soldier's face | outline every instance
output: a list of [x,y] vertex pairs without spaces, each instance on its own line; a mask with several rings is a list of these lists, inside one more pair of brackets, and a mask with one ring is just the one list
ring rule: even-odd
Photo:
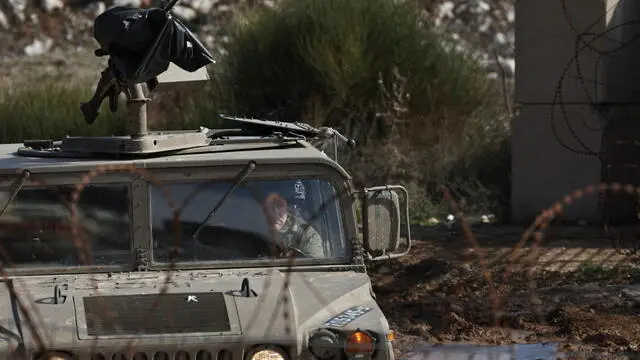
[[286,204],[274,203],[271,207],[270,211],[271,217],[271,222],[273,226],[276,230],[281,230],[285,223],[287,219],[288,215],[287,208]]

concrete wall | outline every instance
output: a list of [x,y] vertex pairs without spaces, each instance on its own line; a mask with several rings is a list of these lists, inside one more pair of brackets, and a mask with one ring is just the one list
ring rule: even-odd
[[[613,119],[633,117],[640,109],[628,105],[639,101],[640,85],[640,71],[633,71],[633,67],[640,67],[640,40],[621,49],[620,42],[640,34],[640,25],[615,26],[640,17],[640,0],[516,0],[516,87],[515,91],[516,113],[512,126],[512,219],[517,222],[530,222],[542,211],[578,188],[600,183],[602,171],[599,156],[605,126]],[[598,196],[591,196],[575,203],[564,212],[562,219],[600,221],[600,209]],[[604,101],[611,103],[605,110],[592,104]],[[627,90],[637,88],[635,92]]]

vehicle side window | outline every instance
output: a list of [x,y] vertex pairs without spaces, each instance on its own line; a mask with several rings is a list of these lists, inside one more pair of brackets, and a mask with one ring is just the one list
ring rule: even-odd
[[[20,190],[0,218],[0,243],[9,258],[0,260],[12,262],[15,266],[24,267],[82,266],[80,246],[88,245],[89,257],[89,265],[128,265],[131,259],[130,236],[129,185],[90,185],[85,188],[76,204],[76,220],[79,227],[79,236],[74,236],[69,202],[75,186],[68,186],[52,186],[26,187]],[[4,204],[9,198],[9,190],[0,191],[0,204]]]
[[345,254],[347,250],[343,230],[344,226],[342,222],[342,213],[340,208],[339,195],[336,189],[328,182],[320,182],[319,185],[321,196],[321,203],[325,204],[324,209],[325,218],[330,219],[335,219],[335,221],[326,221],[325,224],[327,233],[331,234],[332,240],[329,245],[331,246],[330,251],[335,254]]

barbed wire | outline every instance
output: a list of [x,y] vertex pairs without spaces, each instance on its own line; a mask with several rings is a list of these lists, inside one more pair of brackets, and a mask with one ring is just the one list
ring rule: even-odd
[[[599,192],[611,191],[615,192],[638,193],[640,189],[631,185],[611,184],[602,184],[577,190],[540,214],[534,222],[525,232],[521,240],[507,257],[507,265],[502,271],[502,280],[499,285],[493,278],[495,271],[479,244],[454,199],[445,191],[445,196],[450,202],[455,215],[461,222],[464,232],[464,237],[475,251],[478,262],[478,274],[483,277],[488,287],[487,294],[491,301],[491,310],[494,326],[505,326],[502,322],[505,312],[505,298],[509,293],[506,288],[510,283],[509,279],[514,273],[514,266],[517,260],[522,260],[521,265],[527,269],[529,291],[534,291],[534,268],[541,255],[536,256],[535,252],[541,245],[544,230],[548,228],[553,219],[567,206],[586,195],[593,195]],[[98,176],[116,172],[123,172],[142,179],[148,184],[159,187],[168,203],[175,204],[165,184],[160,182],[146,170],[137,169],[130,165],[102,166],[85,174],[74,188],[67,205],[69,210],[70,228],[74,236],[73,242],[84,265],[91,265],[93,260],[89,239],[78,218],[77,204],[81,197],[84,189]],[[8,280],[7,268],[2,270],[6,285],[16,300],[31,332],[38,334],[37,329],[46,326],[41,314],[36,313],[38,307],[31,307],[26,304],[33,304],[33,297],[25,299],[29,291],[28,285],[23,285],[25,293],[18,294],[13,287],[13,282]],[[291,314],[287,313],[288,293],[292,274],[291,267],[296,263],[296,257],[290,256],[286,266],[288,269],[281,289],[275,289],[279,294],[271,316],[271,320],[265,328],[265,337],[276,322],[275,316],[283,316],[285,321],[292,320]],[[153,316],[163,295],[167,293],[172,276],[177,268],[177,262],[174,258],[158,293],[158,297],[143,318],[147,321],[149,316]],[[343,199],[348,193],[337,191],[334,199],[327,200],[310,218],[309,223],[313,223],[315,218],[321,216],[328,205],[336,199]],[[314,286],[305,278],[303,284],[306,284],[310,295],[314,296],[321,303],[331,306],[331,300],[323,297]],[[245,328],[246,333],[251,333],[259,312],[265,310],[260,306],[256,306],[250,320]],[[37,340],[41,351],[55,347],[55,334],[50,334],[48,343],[41,339]],[[532,237],[535,241],[529,249],[531,253],[523,258],[517,254]],[[174,219],[176,228],[176,247],[180,245],[181,237],[179,229],[180,221],[177,215]],[[135,348],[135,339],[131,339],[122,351],[133,355]],[[269,293],[272,276],[266,275],[262,293]],[[109,308],[109,304],[104,302],[100,305],[107,318],[114,310]],[[95,277],[90,277],[95,289],[95,296],[100,298],[100,288]],[[11,269],[11,262],[1,243],[0,248],[8,268]],[[187,205],[186,201],[180,208],[171,206],[174,215],[179,214]],[[264,197],[255,191],[248,191],[257,202]],[[286,336],[292,336],[293,330],[289,324],[285,329]],[[34,181],[28,185],[47,186],[41,181]],[[251,183],[241,185],[247,189],[252,189]],[[92,348],[97,349],[97,340],[94,340]],[[446,280],[446,274],[438,280]],[[268,267],[269,272],[275,271],[272,267]],[[211,181],[226,181],[220,178]],[[330,314],[336,309],[328,309]],[[58,332],[62,329],[50,329]],[[15,280],[21,280],[19,276]]]
[[[457,282],[470,286],[478,286],[470,282],[482,280],[482,291],[483,299],[488,301],[482,312],[490,317],[491,321],[477,323],[502,329],[511,328],[510,324],[503,323],[508,315],[508,301],[514,300],[514,288],[527,292],[531,298],[529,308],[539,315],[548,315],[539,324],[557,320],[558,316],[549,315],[549,311],[543,308],[552,306],[544,301],[533,301],[540,281],[544,281],[545,265],[538,264],[547,251],[543,251],[545,234],[566,208],[587,195],[594,196],[609,194],[624,194],[637,196],[640,192],[634,184],[606,183],[590,186],[574,191],[540,214],[536,219],[524,232],[521,238],[509,252],[503,258],[492,261],[487,257],[492,251],[492,245],[484,249],[478,243],[473,231],[448,191],[445,191],[445,198],[451,202],[452,212],[460,223],[464,244],[470,248],[474,260],[465,264],[473,263],[473,269],[469,270],[475,277]],[[584,103],[593,107],[604,119],[605,125],[600,128],[589,126],[583,118],[583,127],[593,131],[607,131],[614,121],[604,110],[598,108],[597,91],[595,96],[591,95],[583,64],[579,63],[581,55],[586,49],[596,53],[599,61],[602,56],[614,54],[631,45],[637,40],[638,36],[621,42],[608,36],[614,31],[637,24],[640,21],[628,21],[615,25],[608,25],[606,30],[597,32],[592,29],[606,16],[606,12],[583,30],[578,30],[570,16],[567,7],[566,0],[560,0],[563,12],[571,29],[576,33],[574,53],[567,66],[563,69],[551,103],[550,123],[553,136],[563,148],[577,154],[602,157],[608,149],[593,150],[579,135],[577,128],[569,120],[569,114],[566,110],[567,103],[563,96],[563,86],[573,65],[576,69],[578,81],[588,100]],[[606,248],[587,254],[586,259],[582,258],[580,252],[571,255],[572,259],[559,261],[571,251],[557,250],[546,262],[561,261],[556,271],[560,273],[567,271],[575,273],[577,271],[568,269],[573,261],[601,268],[601,272],[622,267],[631,268],[631,272],[637,271],[634,261],[634,251],[624,254],[621,250],[629,244],[618,244],[621,248],[613,247],[617,254],[611,253]],[[610,350],[633,351],[638,345],[639,337],[626,335],[626,343],[621,345],[616,337],[628,330],[626,322],[615,329],[603,329],[595,335],[601,336],[604,349]],[[571,145],[561,137],[558,131],[556,110],[559,106],[561,112],[560,117],[569,131],[569,135],[578,145]],[[461,267],[454,267],[448,272],[431,280],[436,284],[446,283],[448,275],[454,274],[459,277]],[[553,340],[568,342],[594,341],[586,338],[594,334],[580,334],[578,329],[574,339],[566,338]],[[597,312],[608,312],[604,309],[608,304],[600,304],[595,313],[593,308],[583,314],[593,320]],[[466,311],[454,311],[454,313],[463,313],[473,319],[479,319],[478,308],[472,308]],[[617,44],[606,49],[596,48],[596,41],[606,39]],[[564,306],[581,306],[581,302],[588,308],[593,305],[584,297],[571,304],[560,304]],[[589,358],[595,354],[584,351],[580,354],[573,354],[571,358]],[[447,285],[432,285],[429,296],[438,295],[438,289]],[[473,336],[471,340],[491,341],[487,337]],[[519,277],[524,277],[526,285],[518,287]],[[610,266],[616,256],[622,256],[624,259]],[[457,246],[437,243],[442,249]],[[412,294],[408,288],[404,291],[396,290],[404,294]],[[515,298],[526,296],[527,293],[519,293]],[[593,83],[601,85],[596,75]],[[472,320],[463,319],[466,323],[467,327]],[[426,307],[430,308],[431,303],[424,301]],[[620,289],[616,288],[614,292],[618,295]],[[530,354],[528,358],[536,358],[534,354]],[[576,279],[572,277],[565,285]],[[393,309],[393,304],[384,304]],[[498,269],[496,263],[503,263]],[[631,89],[620,89],[630,91],[638,91]],[[586,245],[576,243],[577,247]],[[606,346],[607,340],[612,346]],[[456,244],[462,249],[464,245]],[[462,301],[454,295],[450,296]],[[450,238],[441,242],[451,241]],[[553,242],[547,245],[553,247]],[[478,294],[468,296],[478,297]],[[475,351],[471,348],[470,354]]]
[[[639,179],[634,175],[623,179],[619,173],[616,178],[612,171],[627,166],[636,167],[638,160],[628,159],[622,160],[611,144],[614,139],[613,128],[623,120],[620,116],[612,116],[609,111],[611,107],[632,105],[636,102],[611,101],[610,96],[604,101],[599,98],[598,88],[602,86],[609,89],[634,93],[640,90],[622,87],[618,84],[598,80],[598,73],[603,57],[614,56],[619,52],[632,46],[640,38],[640,34],[632,34],[618,38],[610,35],[616,32],[627,32],[629,28],[640,25],[640,20],[616,21],[622,4],[605,4],[605,11],[591,22],[582,30],[577,27],[569,12],[569,8],[566,0],[560,0],[563,15],[569,28],[575,34],[574,54],[562,71],[554,93],[550,111],[550,122],[552,133],[558,144],[570,152],[580,155],[596,157],[600,164],[602,182],[624,182],[637,183]],[[578,134],[579,130],[570,121],[563,95],[564,84],[572,67],[577,71],[575,78],[586,100],[584,104],[596,111],[601,122],[602,126],[590,126],[587,122],[587,117],[583,117],[581,122],[584,129],[601,133],[600,149],[594,149]],[[621,221],[635,223],[636,217],[631,214],[634,210],[628,205],[626,209],[626,216],[622,214],[625,210],[618,201],[618,210],[616,210],[609,193],[600,193],[598,199],[602,220],[613,242],[617,243],[620,236],[619,226]],[[584,76],[584,67],[579,59],[585,50],[589,50],[595,57],[594,79],[590,81]],[[575,144],[571,145],[567,139],[563,139],[559,132],[556,116],[558,106],[564,124]],[[637,202],[637,193],[625,194],[625,195]],[[606,45],[595,46],[603,40],[607,41]],[[605,28],[600,31],[595,31],[595,26]],[[588,83],[594,84],[593,91],[589,89]],[[606,17],[612,12],[611,21]]]
[[[574,47],[574,54],[562,72],[558,81],[551,104],[550,117],[551,128],[554,136],[559,144],[567,150],[577,154],[592,156],[602,156],[605,152],[601,149],[597,151],[592,150],[580,137],[570,122],[563,100],[562,91],[565,80],[569,71],[574,64],[579,82],[589,105],[601,115],[605,123],[602,129],[593,129],[587,125],[583,124],[587,129],[597,131],[605,131],[611,126],[612,121],[605,112],[597,107],[598,103],[590,94],[580,63],[580,55],[587,49],[597,54],[596,64],[599,65],[600,58],[605,55],[611,55],[632,45],[640,38],[639,34],[626,41],[620,41],[608,36],[612,32],[627,27],[640,24],[640,20],[627,21],[616,25],[610,26],[600,32],[591,31],[609,12],[616,8],[617,4],[612,5],[583,31],[577,29],[569,13],[566,0],[560,0],[564,17],[571,30],[577,34]],[[555,114],[556,106],[560,107],[562,119],[569,130],[572,138],[578,143],[582,150],[574,148],[566,143],[559,135],[555,123]],[[616,47],[606,50],[599,49],[594,46],[595,41],[605,39],[617,43]],[[597,77],[592,81],[595,86],[602,85],[611,86],[608,84],[600,84]],[[623,89],[630,91],[640,91],[640,89]],[[587,36],[592,38],[586,40]]]
[[[544,315],[550,312],[543,307],[553,306],[547,302],[554,297],[548,296],[543,301],[534,301],[540,291],[541,273],[545,272],[544,266],[539,266],[542,259],[545,235],[562,212],[581,198],[606,193],[640,194],[640,189],[633,184],[603,183],[575,190],[541,213],[506,254],[497,259],[491,259],[492,245],[478,242],[476,233],[449,191],[445,189],[445,197],[450,203],[452,211],[463,230],[462,238],[472,250],[471,260],[460,261],[436,276],[419,280],[412,288],[407,287],[394,290],[397,296],[387,300],[382,296],[377,299],[393,326],[397,328],[400,317],[395,317],[398,308],[413,301],[426,307],[433,301],[447,302],[443,316],[447,317],[460,311],[451,309],[452,299],[461,287],[468,286],[479,292],[466,297],[468,302],[479,301],[482,307],[465,310],[471,320],[467,320],[463,330],[472,333],[481,325],[507,329],[514,320],[509,313],[510,301],[524,301],[527,294],[530,310],[542,317],[543,322],[549,322]],[[89,236],[82,225],[78,206],[84,190],[99,176],[115,173],[124,173],[160,190],[173,215],[174,247],[168,269],[151,271],[165,274],[155,300],[143,317],[141,328],[159,311],[168,311],[159,307],[163,295],[168,293],[174,276],[178,273],[179,263],[175,254],[182,243],[181,218],[182,212],[196,197],[196,191],[188,195],[180,205],[175,202],[166,184],[160,181],[147,169],[136,168],[132,165],[101,166],[82,175],[69,197],[58,189],[60,201],[68,207],[70,226],[59,225],[71,234],[72,245],[77,249],[79,261],[86,266],[95,264]],[[567,10],[566,0],[561,0],[563,11],[570,27],[577,35],[574,54],[569,65],[564,69],[554,95],[551,114],[551,125],[554,136],[564,148],[575,153],[592,156],[602,156],[603,150],[595,151],[588,146],[570,123],[562,94],[563,82],[568,76],[570,66],[575,63],[580,83],[591,105],[598,104],[590,95],[579,57],[583,51],[589,49],[600,56],[614,53],[635,42],[635,38],[608,50],[597,49],[594,45],[598,39],[608,38],[608,34],[622,27],[634,25],[636,21],[614,26],[598,34],[592,31],[595,22],[582,31],[578,31]],[[273,309],[255,306],[243,331],[250,334],[260,318],[267,319],[264,328],[265,336],[274,331],[277,316],[283,317],[285,338],[295,334],[296,318],[289,311],[292,302],[290,288],[297,258],[289,255],[282,271],[280,262],[254,269],[260,272],[264,280],[261,293],[274,293]],[[10,295],[16,302],[30,332],[34,334],[39,352],[55,348],[55,332],[62,328],[49,329],[45,339],[37,329],[46,331],[46,323],[37,306],[30,306],[35,300],[23,278],[16,276],[11,280],[8,272],[13,266],[1,242],[0,253],[3,258],[2,274]],[[303,276],[295,283],[306,286],[305,291],[318,302],[327,306],[327,313],[336,313],[337,308],[332,305],[332,299],[327,299],[307,277]],[[370,267],[374,285],[378,279],[375,267],[406,266],[415,259],[421,263],[441,255],[412,253],[404,259]],[[557,131],[554,113],[555,106],[559,106],[565,123],[579,146],[570,146],[562,139]],[[115,312],[101,295],[98,275],[88,277],[105,318],[115,318]],[[347,190],[337,190],[333,199],[328,200],[310,216],[309,224],[321,217],[329,204],[336,199],[351,199]],[[560,249],[548,260],[561,262],[557,272],[567,271],[571,260],[564,262],[559,260],[569,252]],[[263,197],[250,183],[240,184],[264,210]],[[130,338],[122,350],[131,358],[136,350],[135,338]],[[438,244],[443,247],[457,248],[460,253],[463,246],[450,238]],[[415,292],[421,285],[429,289],[425,294],[432,299],[416,299]],[[230,180],[217,177],[202,181],[202,190],[210,183]],[[277,271],[285,272],[279,288],[273,284]],[[589,263],[604,268],[613,255],[608,255],[599,263]],[[29,179],[28,185],[48,186],[45,182]],[[91,352],[98,352],[99,340],[93,339]],[[435,239],[417,239],[421,244],[436,243]],[[406,294],[407,301],[403,304],[393,303]],[[14,282],[21,283],[21,292],[15,291]],[[633,256],[623,256],[634,267]],[[429,277],[424,272],[410,276]],[[631,350],[634,346],[630,345],[617,347]],[[444,300],[435,295],[445,293]],[[466,271],[464,265],[471,265],[471,269]],[[487,321],[477,320],[489,316]],[[577,262],[590,260],[573,259]],[[484,300],[490,302],[485,308]]]

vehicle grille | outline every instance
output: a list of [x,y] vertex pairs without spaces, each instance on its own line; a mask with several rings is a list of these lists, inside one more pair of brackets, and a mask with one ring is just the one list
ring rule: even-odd
[[87,329],[87,335],[92,336],[102,336],[148,334],[167,334],[213,332],[225,332],[230,330],[230,325],[227,310],[223,293],[215,292],[195,293],[132,295],[83,297]]
[[[120,350],[115,352],[107,351],[96,351],[94,350],[88,351],[84,349],[80,351],[72,352],[64,351],[75,360],[181,360],[185,359],[190,360],[235,360],[241,358],[241,353],[234,355],[233,350],[227,349],[219,349],[203,347],[199,347],[196,345],[188,348],[173,348],[161,350],[157,350],[137,351],[133,349],[129,349],[125,351]],[[39,360],[41,355],[39,352],[29,357],[30,360]]]

